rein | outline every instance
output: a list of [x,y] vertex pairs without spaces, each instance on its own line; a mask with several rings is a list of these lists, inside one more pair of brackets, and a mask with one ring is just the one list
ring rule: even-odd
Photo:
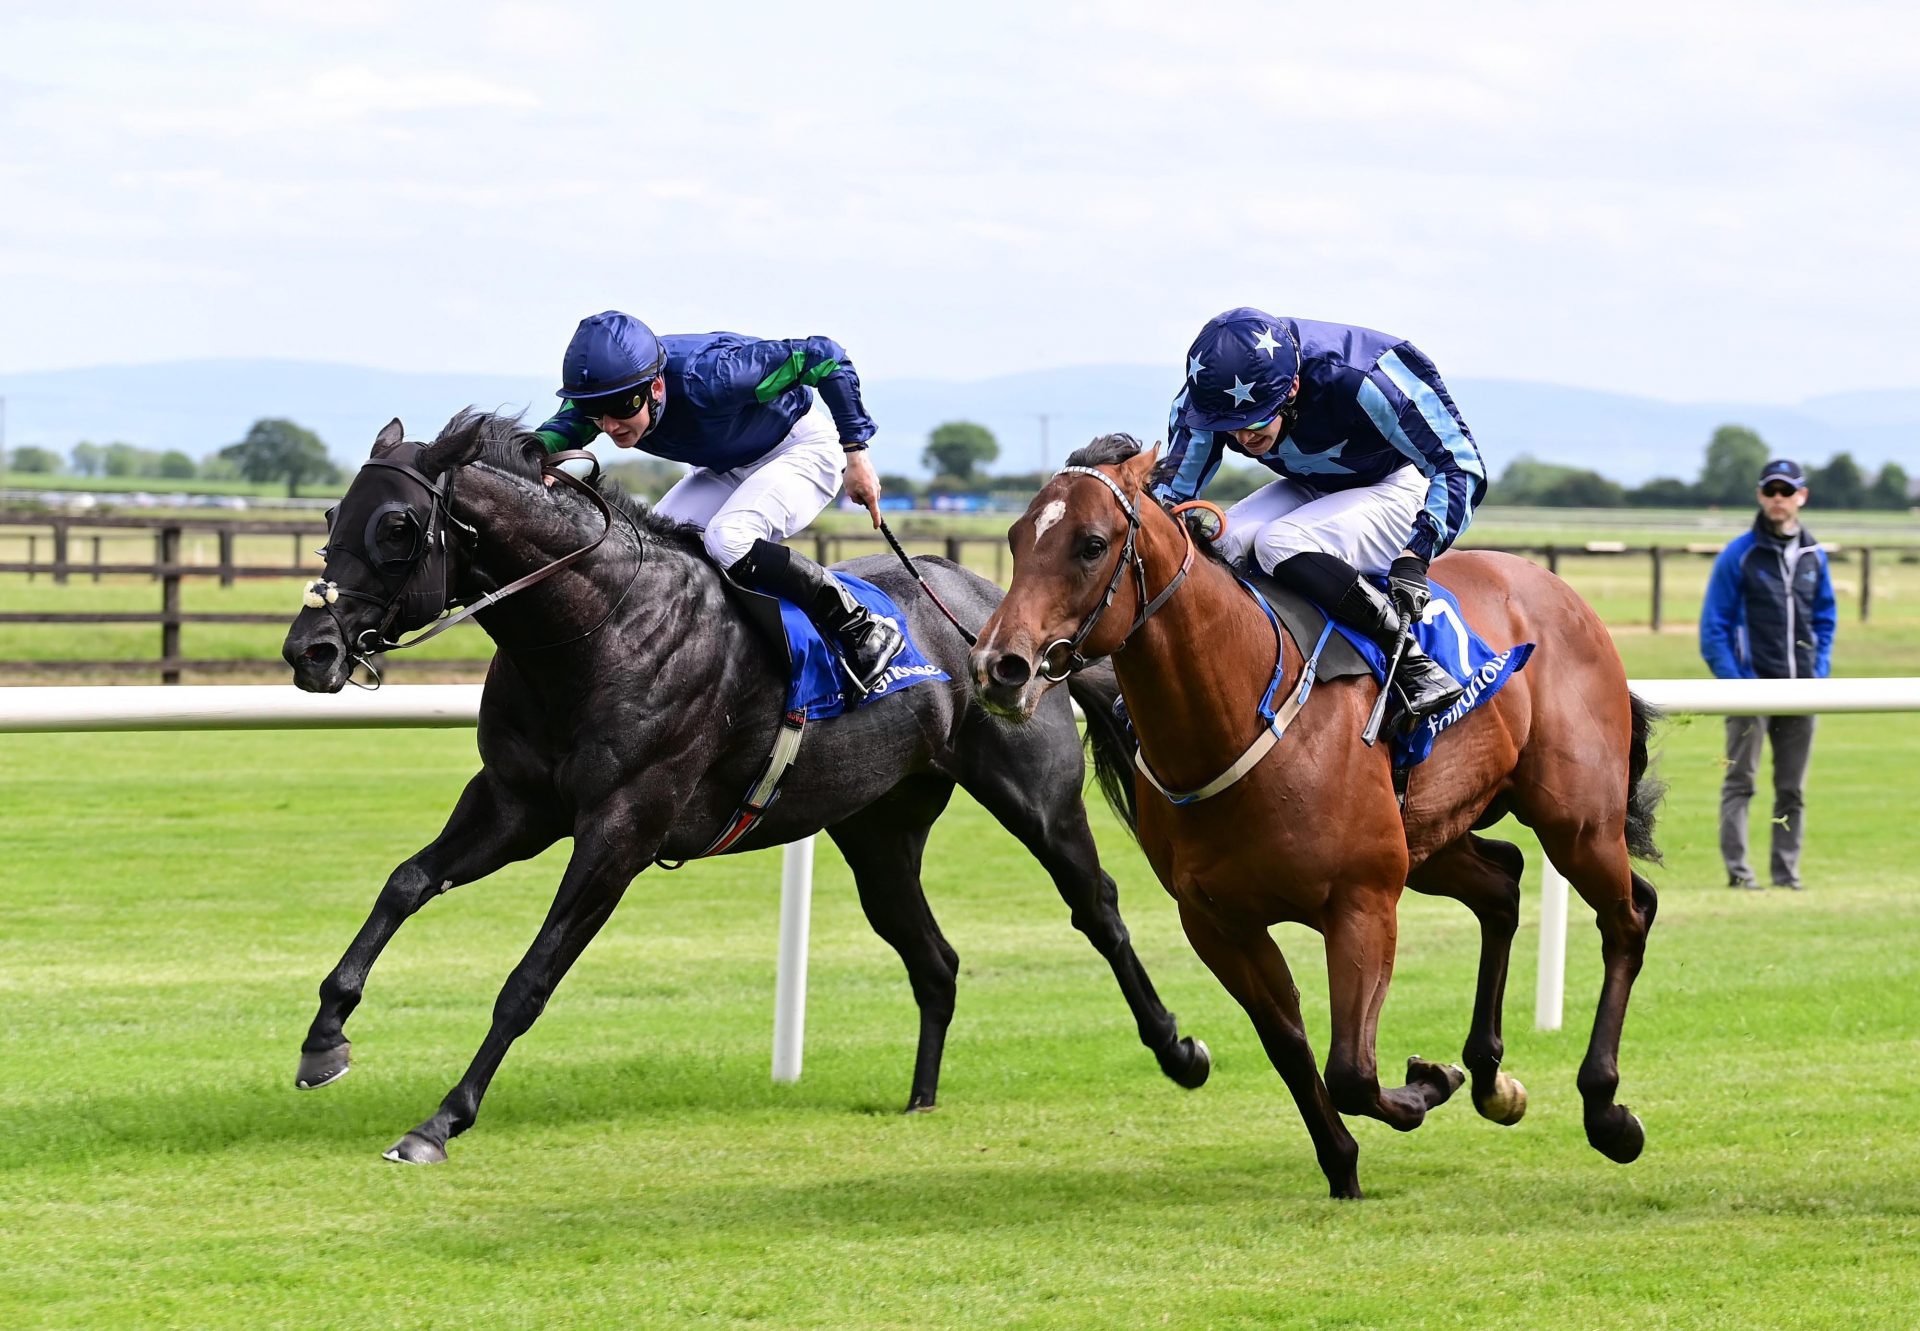
[[[1333,627],[1329,616],[1311,654],[1306,658],[1297,687],[1277,710],[1274,703],[1285,675],[1285,650],[1282,626],[1274,610],[1249,582],[1238,580],[1266,614],[1275,635],[1276,655],[1275,669],[1257,710],[1263,724],[1259,734],[1232,764],[1206,784],[1186,792],[1170,789],[1152,772],[1136,739],[1134,761],[1137,771],[1174,806],[1182,806],[1210,798],[1232,787],[1264,759],[1303,708],[1311,692],[1319,660]],[[1088,615],[1072,639],[1059,639],[1041,654],[1040,677],[1056,683],[1091,663],[1078,650],[1112,603],[1128,563],[1134,566],[1143,608],[1115,648],[1116,653],[1169,598],[1187,576],[1196,553],[1192,535],[1184,521],[1174,520],[1186,541],[1186,553],[1179,571],[1151,602],[1146,602],[1146,570],[1136,539],[1140,528],[1139,510],[1109,476],[1094,467],[1070,466],[1056,474],[1090,475],[1102,482],[1118,501],[1129,522],[1128,535],[1103,599]],[[1064,647],[1068,666],[1056,674],[1051,666],[1056,652]]]
[[[385,627],[394,620],[403,599],[412,594],[406,589],[421,561],[439,555],[442,605],[447,604],[447,538],[440,528],[441,519],[459,529],[467,543],[478,539],[478,531],[452,514],[450,505],[451,471],[435,481],[408,464],[374,457],[362,465],[386,467],[400,472],[427,491],[434,509],[419,549],[409,561],[405,580],[384,602],[375,596],[316,579],[307,589],[309,597],[318,597],[330,607],[340,595],[382,606],[385,612],[381,626],[364,629],[348,650],[352,659],[366,669],[374,683],[358,687],[377,690],[383,681],[369,658],[377,654],[416,647],[503,600],[571,566],[598,548],[614,528],[612,509],[592,484],[558,468],[558,463],[592,455],[579,449],[550,455],[543,464],[542,477],[568,485],[591,500],[604,520],[601,532],[583,546],[441,618],[408,640],[388,639]],[[379,570],[364,554],[342,546],[378,575]],[[591,635],[611,617],[612,611],[598,625],[568,642]]]
[[1055,476],[1084,475],[1098,480],[1110,491],[1128,520],[1127,536],[1100,604],[1092,609],[1071,638],[1057,639],[1040,654],[1039,677],[1051,683],[1062,682],[1099,659],[1084,657],[1079,650],[1113,602],[1127,567],[1131,564],[1136,576],[1138,609],[1134,621],[1112,650],[1116,652],[1164,605],[1187,577],[1196,554],[1191,535],[1184,522],[1175,522],[1187,544],[1181,566],[1163,590],[1148,601],[1144,559],[1137,542],[1140,526],[1139,508],[1106,473],[1090,466],[1069,466],[1061,469]]

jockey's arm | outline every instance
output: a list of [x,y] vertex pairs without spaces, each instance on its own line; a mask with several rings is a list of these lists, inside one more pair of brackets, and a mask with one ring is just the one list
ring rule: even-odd
[[560,411],[539,426],[535,432],[548,454],[587,448],[601,433],[598,425],[568,401]]
[[1380,365],[1359,380],[1357,387],[1358,404],[1384,438],[1430,481],[1427,495],[1402,556],[1428,562],[1451,546],[1468,525],[1487,488],[1485,468],[1476,445],[1448,405],[1413,367],[1431,371],[1431,365],[1404,343],[1382,359]]
[[1221,464],[1226,436],[1206,431],[1194,431],[1177,423],[1185,398],[1184,392],[1174,400],[1168,424],[1168,451],[1155,466],[1151,492],[1162,504],[1170,506],[1192,500],[1205,490]]

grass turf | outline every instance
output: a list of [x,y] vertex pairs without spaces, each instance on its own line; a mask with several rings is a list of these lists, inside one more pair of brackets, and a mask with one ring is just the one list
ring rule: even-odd
[[[916,1021],[899,963],[865,926],[839,858],[823,845],[816,888],[806,1077],[795,1087],[767,1081],[779,858],[766,853],[643,876],[496,1079],[479,1123],[435,1170],[392,1167],[378,1153],[435,1106],[478,1044],[497,988],[544,913],[560,863],[553,854],[436,901],[390,947],[352,1024],[354,1075],[316,1093],[295,1093],[291,1076],[318,980],[352,936],[387,869],[433,833],[474,761],[468,733],[6,737],[0,767],[0,987],[0,1326],[1428,1326],[1905,1327],[1920,1279],[1916,948],[1920,913],[1884,789],[1902,790],[1912,718],[1832,717],[1815,745],[1806,894],[1725,892],[1713,843],[1719,721],[1672,721],[1665,730],[1662,907],[1623,1043],[1624,1097],[1648,1123],[1646,1156],[1622,1169],[1585,1146],[1573,1081],[1599,979],[1592,918],[1576,900],[1565,1032],[1530,1029],[1536,941],[1531,890],[1508,993],[1508,1066],[1533,1092],[1526,1122],[1505,1130],[1477,1118],[1463,1094],[1410,1136],[1356,1120],[1366,1203],[1329,1203],[1299,1118],[1242,1016],[1187,950],[1166,897],[1103,810],[1098,825],[1141,955],[1184,1028],[1213,1046],[1214,1080],[1190,1094],[1159,1077],[1106,973],[1026,854],[962,797],[934,833],[928,893],[964,965],[938,1112],[902,1117]],[[1408,895],[1380,1058],[1457,1056],[1470,1005],[1477,930],[1458,905]],[[1323,957],[1315,935],[1282,928],[1319,1051],[1326,1049]]]

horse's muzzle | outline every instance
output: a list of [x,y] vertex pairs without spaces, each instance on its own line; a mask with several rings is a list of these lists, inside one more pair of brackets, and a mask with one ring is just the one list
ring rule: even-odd
[[1031,718],[1041,696],[1052,683],[1037,669],[1032,656],[1021,650],[982,645],[974,650],[970,658],[975,694],[987,710],[1003,718],[1023,722]]
[[307,609],[297,616],[283,644],[282,656],[293,669],[294,684],[304,691],[319,693],[339,693],[345,684],[352,667],[352,659],[340,638],[337,625],[322,611]]

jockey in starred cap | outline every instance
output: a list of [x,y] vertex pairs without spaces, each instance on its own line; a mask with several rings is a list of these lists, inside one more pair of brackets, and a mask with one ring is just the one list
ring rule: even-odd
[[[1279,477],[1231,508],[1221,550],[1231,561],[1249,561],[1373,639],[1392,658],[1405,623],[1422,615],[1431,596],[1425,569],[1466,528],[1488,482],[1479,451],[1432,362],[1403,339],[1360,327],[1275,316],[1244,306],[1209,319],[1187,352],[1182,387],[1170,411],[1168,454],[1156,470],[1153,493],[1169,505],[1195,498],[1211,479],[1228,449],[1246,454]],[[1409,722],[1445,711],[1463,695],[1460,686],[1425,653],[1409,643],[1397,675]],[[1388,594],[1367,579],[1386,575]]]
[[655,512],[700,528],[704,546],[718,567],[741,584],[794,601],[838,650],[849,675],[863,694],[878,684],[905,642],[897,626],[871,615],[829,571],[780,543],[808,524],[833,500],[844,476],[848,496],[868,509],[878,528],[880,485],[865,451],[876,429],[861,403],[859,379],[843,348],[830,338],[760,339],[727,332],[659,337],[642,321],[617,310],[582,319],[563,357],[560,412],[540,426],[537,435],[550,453],[584,448],[603,432],[616,444],[690,465],[691,469],[655,506]]

